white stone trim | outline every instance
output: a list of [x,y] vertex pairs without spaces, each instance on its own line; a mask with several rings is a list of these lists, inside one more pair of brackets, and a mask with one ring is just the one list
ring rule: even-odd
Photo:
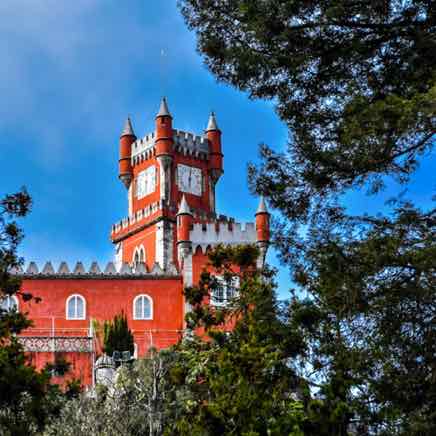
[[194,252],[199,244],[205,252],[205,250],[208,245],[213,246],[221,243],[230,245],[243,244],[252,244],[257,242],[257,235],[254,223],[247,223],[243,227],[241,223],[214,222],[210,222],[205,224],[201,223],[194,223],[191,231],[190,232],[190,240],[192,240]]
[[155,260],[159,265],[164,272],[173,261],[173,224],[165,220],[161,220],[156,224],[155,241]]
[[[122,243],[119,244],[120,250],[115,255],[115,262],[109,261],[106,266],[101,268],[97,262],[92,262],[90,269],[85,269],[81,261],[80,268],[75,268],[71,271],[66,262],[61,261],[62,271],[55,272],[54,270],[49,272],[40,270],[35,262],[30,262],[27,269],[11,270],[11,274],[23,277],[29,279],[44,279],[46,278],[55,279],[59,278],[64,279],[85,278],[96,279],[115,279],[118,277],[128,277],[134,279],[147,278],[154,279],[169,278],[179,276],[179,274],[171,265],[173,260],[172,243],[172,223],[169,223],[167,250],[167,269],[163,271],[163,268],[153,269],[148,273],[145,271],[140,274],[128,267],[122,261]],[[146,250],[143,251],[146,257]]]
[[[192,246],[190,242],[186,241],[178,244],[177,249],[177,253],[179,264],[181,271],[183,279],[183,288],[193,286],[193,257]],[[187,301],[184,296],[184,318],[192,309],[191,305]]]

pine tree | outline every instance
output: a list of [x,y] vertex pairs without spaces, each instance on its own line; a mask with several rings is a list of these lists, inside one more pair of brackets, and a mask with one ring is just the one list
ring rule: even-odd
[[[304,352],[301,337],[288,327],[284,314],[275,299],[273,273],[267,270],[256,271],[257,248],[252,246],[223,247],[219,245],[210,255],[210,267],[202,273],[198,286],[185,289],[185,295],[193,310],[187,316],[188,326],[195,332],[175,347],[177,359],[169,373],[182,400],[179,404],[179,415],[167,429],[165,434],[178,435],[261,435],[265,434],[274,435],[332,434],[311,431],[319,428],[313,416],[309,416],[308,407],[312,403],[305,380],[296,376],[295,358]],[[234,298],[223,307],[218,307],[208,304],[212,291],[223,284],[215,278],[217,274],[231,284],[237,276],[240,284]]]
[[344,0],[327,1],[257,0],[180,0],[179,4],[189,27],[197,33],[199,51],[216,78],[247,92],[251,98],[273,99],[279,118],[289,127],[289,141],[285,152],[276,152],[265,144],[261,148],[261,165],[248,167],[251,189],[266,196],[278,213],[273,234],[274,242],[298,287],[290,309],[290,327],[300,332],[308,350],[302,370],[318,386],[317,391],[324,404],[333,404],[339,399],[338,410],[345,406],[351,411],[349,419],[358,433],[419,435],[432,433],[436,425],[435,405],[436,369],[434,362],[436,267],[435,256],[436,211],[432,206],[423,209],[404,198],[397,198],[374,216],[349,216],[344,206],[344,196],[352,190],[364,190],[371,194],[381,194],[386,180],[392,178],[405,187],[423,158],[432,159],[436,130],[436,13],[433,0],[355,2]]
[[[50,416],[56,414],[62,402],[59,389],[54,385],[50,385],[50,369],[48,368],[40,372],[30,365],[22,347],[18,340],[16,335],[32,324],[24,314],[15,310],[7,310],[0,307],[0,434],[7,436],[31,435],[42,429]],[[28,213],[32,201],[24,188],[22,191],[5,197],[0,203],[0,297],[2,301],[18,295],[25,301],[32,299],[39,300],[31,295],[20,290],[21,282],[19,275],[12,273],[21,267],[23,260],[17,256],[17,248],[23,237],[23,232],[13,219],[23,217]]]
[[114,351],[120,351],[118,352],[129,351],[132,356],[133,355],[134,349],[134,338],[128,326],[127,318],[124,312],[120,314],[116,315],[113,320],[104,323],[104,352],[110,356],[112,356]]

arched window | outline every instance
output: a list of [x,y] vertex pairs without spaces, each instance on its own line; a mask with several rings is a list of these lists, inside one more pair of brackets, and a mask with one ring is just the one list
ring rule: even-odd
[[140,260],[139,255],[139,253],[137,249],[136,248],[134,255],[133,263],[135,267],[136,266],[138,265]]
[[143,246],[142,245],[140,246],[135,248],[132,261],[133,262],[133,266],[135,267],[140,263],[145,263],[145,251]]
[[75,294],[68,297],[66,304],[66,318],[72,320],[82,320],[86,319],[86,301],[80,294]]
[[147,295],[139,295],[134,299],[133,306],[133,314],[134,319],[139,320],[151,320],[153,317],[153,303],[151,298]]
[[8,311],[17,310],[18,312],[18,300],[16,296],[14,296],[6,295],[0,299],[0,308],[5,311],[10,312]]

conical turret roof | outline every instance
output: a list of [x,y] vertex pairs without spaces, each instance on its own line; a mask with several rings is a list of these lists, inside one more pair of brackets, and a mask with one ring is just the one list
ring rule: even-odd
[[177,215],[186,214],[192,215],[192,213],[190,209],[184,194],[183,194],[179,209],[177,213]]
[[209,117],[208,124],[206,130],[207,131],[215,130],[219,130],[217,124],[216,120],[215,113],[212,111]]
[[131,135],[136,137],[134,133],[130,118],[128,116],[125,122],[124,127],[121,133],[120,137],[125,136]]
[[161,101],[159,111],[156,117],[165,116],[171,116],[171,115],[168,108],[167,102],[165,97],[163,97]]
[[269,213],[267,209],[265,200],[263,196],[261,196],[260,199],[258,208],[256,212],[256,214],[263,213]]

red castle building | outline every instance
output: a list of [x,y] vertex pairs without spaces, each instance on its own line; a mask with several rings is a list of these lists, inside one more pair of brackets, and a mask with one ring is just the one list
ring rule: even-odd
[[[42,299],[41,303],[25,302],[15,297],[6,297],[1,304],[7,308],[14,307],[28,315],[35,325],[23,332],[20,339],[33,364],[39,368],[61,356],[72,363],[71,376],[81,378],[83,385],[93,385],[95,360],[99,352],[92,320],[102,321],[111,319],[122,311],[127,315],[129,326],[134,336],[136,357],[144,355],[150,347],[163,348],[176,343],[184,333],[184,317],[189,308],[183,297],[183,288],[198,282],[200,274],[207,262],[207,250],[218,244],[257,243],[261,253],[259,264],[263,264],[268,247],[269,235],[269,216],[262,198],[254,222],[243,225],[215,212],[215,187],[223,172],[223,158],[220,129],[212,112],[204,134],[198,135],[173,128],[173,120],[164,98],[156,117],[154,131],[138,140],[128,118],[120,137],[119,178],[127,189],[128,216],[112,226],[111,239],[115,246],[115,261],[101,268],[95,261],[87,270],[80,261],[72,269],[63,261],[56,270],[49,261],[40,271],[33,261],[24,270],[16,272],[23,277],[22,290]],[[211,304],[223,304],[231,291],[223,287],[220,295],[211,296]]]

